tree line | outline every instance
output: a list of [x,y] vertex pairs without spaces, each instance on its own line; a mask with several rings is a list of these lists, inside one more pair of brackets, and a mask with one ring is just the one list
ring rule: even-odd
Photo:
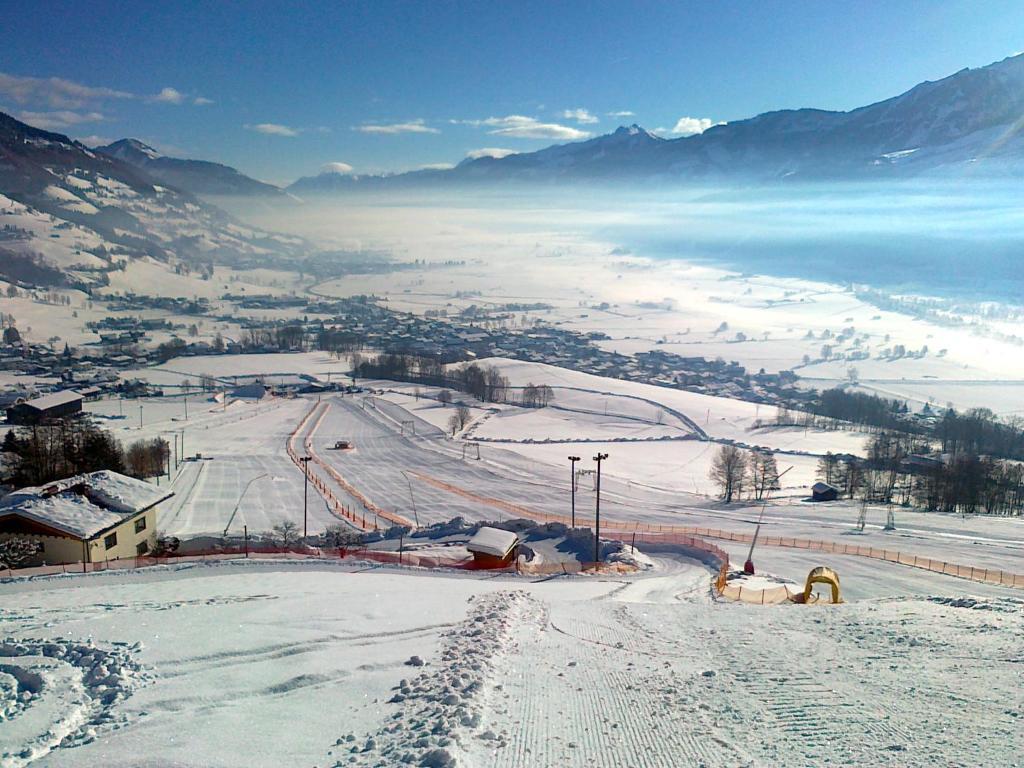
[[353,355],[353,369],[361,378],[384,379],[414,383],[451,389],[468,394],[482,402],[518,404],[527,407],[547,407],[554,399],[553,389],[547,385],[536,385],[531,382],[520,390],[511,386],[509,380],[496,366],[469,363],[448,369],[436,358],[396,353],[384,353],[373,359],[364,359],[358,354]]
[[0,467],[0,483],[15,487],[38,486],[79,474],[103,470],[109,470],[142,479],[158,476],[166,471],[170,451],[167,441],[160,438],[142,439],[125,446],[108,431],[101,429],[87,419],[69,419],[54,424],[11,429],[5,435],[0,448],[4,457]]

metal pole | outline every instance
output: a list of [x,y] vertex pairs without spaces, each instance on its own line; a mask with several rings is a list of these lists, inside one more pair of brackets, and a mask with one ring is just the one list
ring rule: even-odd
[[309,478],[308,463],[312,458],[309,456],[299,458],[303,465],[305,478],[304,483],[304,496],[303,519],[303,524],[304,538],[308,537],[308,486]]
[[571,493],[571,527],[575,529],[575,503],[576,487],[575,464],[581,458],[577,456],[569,456],[570,465],[571,471],[570,475]]
[[599,452],[594,458],[597,464],[596,485],[595,514],[595,529],[594,556],[595,570],[600,562],[600,496],[601,474],[601,462],[608,458],[608,454]]

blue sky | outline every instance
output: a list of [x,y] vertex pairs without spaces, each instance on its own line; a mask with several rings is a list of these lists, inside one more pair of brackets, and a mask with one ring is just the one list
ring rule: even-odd
[[28,6],[0,0],[0,108],[35,124],[91,141],[135,136],[171,154],[223,161],[257,177],[280,183],[314,173],[332,162],[360,173],[404,170],[435,164],[453,164],[480,150],[527,151],[612,130],[633,121],[669,136],[779,108],[806,107],[848,109],[895,95],[919,82],[995,61],[1024,49],[1024,3],[1016,2],[665,2],[400,2],[246,3],[52,2],[36,0]]

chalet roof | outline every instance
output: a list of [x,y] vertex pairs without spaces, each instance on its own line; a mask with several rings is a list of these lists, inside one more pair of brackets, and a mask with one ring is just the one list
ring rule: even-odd
[[492,555],[503,559],[508,555],[518,542],[518,537],[515,532],[484,526],[478,530],[466,545],[467,549],[471,552]]
[[100,471],[67,478],[45,486],[23,488],[0,498],[0,518],[13,515],[37,522],[78,538],[88,539],[155,505],[173,495],[171,491],[110,471]]
[[72,390],[63,390],[58,392],[54,392],[25,402],[24,405],[28,406],[39,411],[43,411],[69,403],[82,400],[83,396],[77,392]]

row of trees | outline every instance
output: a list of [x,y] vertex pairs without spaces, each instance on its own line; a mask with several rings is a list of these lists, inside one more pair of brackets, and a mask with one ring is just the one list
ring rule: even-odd
[[101,429],[87,419],[74,419],[53,424],[9,430],[4,437],[0,450],[3,454],[3,460],[0,464],[0,482],[18,487],[37,486],[74,475],[101,470],[111,470],[144,479],[162,474],[166,468],[169,455],[168,442],[160,438],[136,441],[125,447],[109,432]]
[[[438,359],[397,353],[385,353],[372,360],[365,360],[357,355],[353,356],[353,367],[361,378],[377,378],[411,382],[449,388],[466,393],[483,402],[508,402],[510,391],[509,381],[496,366],[483,366],[477,363],[469,363],[453,369],[446,369]],[[547,402],[553,397],[548,387]],[[539,396],[534,386],[534,400]]]
[[880,433],[869,441],[865,458],[827,454],[818,461],[817,478],[837,488],[844,496],[879,503],[909,505],[932,511],[1010,515],[1024,514],[1024,464],[983,456],[967,452],[941,458],[920,458],[927,448],[920,438],[898,433]]

